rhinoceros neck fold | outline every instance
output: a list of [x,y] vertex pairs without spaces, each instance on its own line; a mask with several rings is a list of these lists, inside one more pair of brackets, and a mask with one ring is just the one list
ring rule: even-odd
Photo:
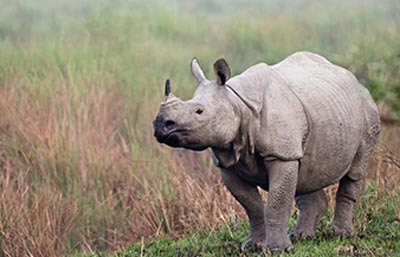
[[268,84],[268,80],[271,68],[267,64],[261,63],[256,65],[252,66],[239,75],[233,77],[227,81],[226,86],[227,90],[231,92],[232,95],[245,105],[245,108],[250,109],[252,114],[256,117],[259,117],[263,104],[263,100],[265,88]]
[[215,164],[219,167],[228,168],[238,163],[240,159],[249,155],[254,155],[255,151],[255,145],[254,140],[256,131],[259,124],[259,118],[254,116],[254,109],[250,108],[251,107],[245,108],[241,107],[238,114],[241,118],[240,125],[238,133],[235,139],[228,145],[222,148],[212,148],[213,157]]
[[255,136],[259,128],[260,120],[260,112],[262,108],[263,95],[266,79],[265,81],[265,76],[269,71],[268,65],[264,64],[259,64],[251,67],[241,74],[230,79],[225,85],[227,90],[231,92],[232,98],[232,103],[241,119],[238,133],[236,138],[226,148],[212,149],[216,165],[218,166],[227,168],[237,163],[243,156],[254,155],[255,151]]
[[255,108],[239,94],[234,88],[227,84],[225,84],[226,87],[234,93],[234,95],[235,95],[249,108],[254,116],[258,117],[259,115],[259,114]]

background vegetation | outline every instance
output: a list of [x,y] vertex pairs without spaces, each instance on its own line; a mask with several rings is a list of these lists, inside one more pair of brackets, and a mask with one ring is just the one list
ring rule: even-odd
[[[369,203],[374,204],[387,197],[398,199],[400,138],[396,119],[400,118],[400,5],[396,0],[308,1],[249,1],[235,0],[169,1],[165,0],[129,1],[86,0],[82,1],[4,1],[0,2],[0,256],[59,256],[81,251],[110,251],[152,238],[163,236],[174,238],[199,229],[215,229],[244,217],[244,213],[220,182],[218,171],[213,167],[207,152],[199,154],[160,146],[153,138],[151,124],[161,99],[165,78],[171,78],[173,93],[188,99],[195,89],[195,82],[189,72],[189,61],[196,55],[212,79],[211,64],[219,57],[227,58],[235,75],[256,62],[276,63],[297,50],[307,50],[322,54],[330,60],[351,70],[371,92],[378,103],[384,120],[391,123],[383,128],[379,145],[369,165],[368,178],[376,185]],[[399,200],[388,206],[394,211],[383,212],[392,221],[400,218]],[[327,189],[333,206],[334,187]],[[364,206],[358,205],[359,214],[364,212]]]

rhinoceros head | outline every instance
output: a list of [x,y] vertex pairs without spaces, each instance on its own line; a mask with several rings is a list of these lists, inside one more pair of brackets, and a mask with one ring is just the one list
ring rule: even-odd
[[209,147],[219,148],[228,145],[237,135],[239,128],[240,119],[236,109],[229,97],[229,93],[225,85],[230,76],[230,70],[228,65],[223,58],[214,63],[214,70],[217,76],[216,80],[211,81],[206,78],[196,58],[191,61],[191,70],[198,83],[198,86],[192,99],[184,101],[176,97],[171,93],[169,80],[166,81],[165,88],[165,99],[160,105],[159,111],[153,123],[154,127],[154,135],[160,143],[164,143],[172,147],[181,147],[196,150],[203,150]]

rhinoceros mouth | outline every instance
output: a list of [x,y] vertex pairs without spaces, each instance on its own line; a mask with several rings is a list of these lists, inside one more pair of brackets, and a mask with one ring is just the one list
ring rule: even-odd
[[179,147],[186,130],[180,129],[178,130],[171,131],[165,134],[158,134],[156,137],[156,138],[158,142],[166,144],[172,147]]
[[158,134],[156,138],[159,143],[163,143],[171,147],[175,148],[180,147],[197,151],[201,151],[206,149],[207,147],[194,142],[191,142],[190,138],[189,131],[185,129],[179,129],[170,132],[167,134],[159,135]]

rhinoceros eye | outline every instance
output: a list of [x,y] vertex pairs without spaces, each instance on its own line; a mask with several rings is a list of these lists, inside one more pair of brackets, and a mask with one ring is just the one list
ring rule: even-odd
[[203,110],[199,108],[197,109],[196,109],[195,113],[199,115],[201,115],[203,112]]

